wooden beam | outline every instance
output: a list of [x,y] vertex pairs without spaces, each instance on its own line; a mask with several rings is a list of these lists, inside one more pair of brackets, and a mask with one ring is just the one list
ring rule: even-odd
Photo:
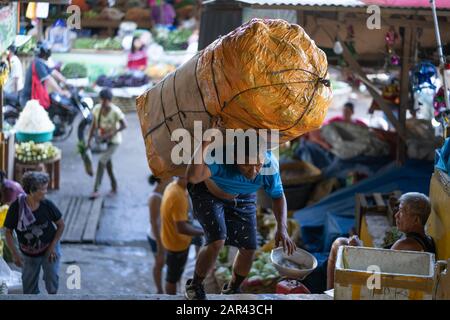
[[398,134],[402,139],[406,141],[406,134],[403,126],[402,127],[392,111],[391,104],[386,101],[381,95],[378,89],[367,77],[363,70],[345,44],[342,38],[338,34],[337,36],[338,40],[342,43],[344,60],[348,63],[349,67],[354,71],[367,87],[369,92],[395,128]]
[[[413,51],[414,41],[415,36],[412,27],[403,28],[403,50],[401,62],[400,92],[400,96],[399,119],[400,125],[406,130],[406,112],[408,108],[410,102],[409,95],[409,88],[410,84],[409,73],[411,65],[411,60],[413,55]],[[404,140],[398,138],[397,153],[397,160],[400,164],[404,164],[406,160],[406,145]]]
[[301,10],[297,10],[297,24],[302,26],[304,29],[306,26],[306,19],[305,12]]

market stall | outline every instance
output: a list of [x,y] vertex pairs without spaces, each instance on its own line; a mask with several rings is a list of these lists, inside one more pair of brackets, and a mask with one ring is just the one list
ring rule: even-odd
[[14,153],[14,134],[11,134],[10,130],[11,128],[4,124],[3,117],[3,107],[4,103],[3,92],[3,87],[7,82],[9,74],[9,69],[8,62],[3,58],[6,50],[15,41],[17,22],[17,3],[13,3],[0,6],[0,34],[2,35],[0,39],[0,55],[1,59],[0,64],[0,169],[7,173],[8,177],[12,177]]

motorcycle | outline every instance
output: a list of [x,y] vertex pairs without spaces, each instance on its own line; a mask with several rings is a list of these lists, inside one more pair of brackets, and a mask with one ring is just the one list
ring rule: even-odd
[[[80,112],[83,118],[78,125],[77,136],[80,141],[85,141],[85,130],[91,125],[93,118],[91,111],[94,105],[94,101],[91,97],[83,96],[77,88],[68,86],[68,90],[71,94],[70,99],[57,93],[50,94],[51,104],[47,111],[51,120],[55,124],[54,141],[64,141],[70,136],[73,130],[74,121],[79,112]],[[10,99],[5,99],[5,105],[3,108],[4,119],[9,125],[14,126],[23,108],[20,106],[19,99]]]

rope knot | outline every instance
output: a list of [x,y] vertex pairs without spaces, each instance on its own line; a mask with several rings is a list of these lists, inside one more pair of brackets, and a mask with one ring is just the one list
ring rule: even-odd
[[330,80],[323,78],[320,77],[318,80],[318,82],[322,84],[327,87],[330,87],[331,85],[331,84]]

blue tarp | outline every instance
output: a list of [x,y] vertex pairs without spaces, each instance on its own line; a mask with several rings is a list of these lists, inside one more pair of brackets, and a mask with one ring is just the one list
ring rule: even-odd
[[436,150],[436,157],[435,166],[442,171],[446,173],[450,174],[450,138],[446,138],[444,145],[440,150]]
[[432,162],[428,162],[409,160],[403,168],[392,164],[371,177],[366,179],[355,185],[338,191],[330,195],[314,205],[297,211],[294,215],[295,220],[300,224],[302,233],[303,240],[306,249],[312,252],[329,252],[333,240],[339,236],[346,236],[350,230],[354,225],[355,207],[355,193],[391,192],[399,189],[402,193],[414,191],[429,194],[429,189],[430,181],[434,166]]
[[344,160],[339,158],[330,152],[324,149],[317,144],[306,140],[301,140],[299,147],[296,149],[295,154],[298,159],[312,164],[321,170],[324,177],[329,178],[334,177],[345,180],[348,174],[352,172],[357,172],[362,173],[368,176],[371,176],[387,165],[393,160],[389,157],[381,157],[359,156],[349,159]]

